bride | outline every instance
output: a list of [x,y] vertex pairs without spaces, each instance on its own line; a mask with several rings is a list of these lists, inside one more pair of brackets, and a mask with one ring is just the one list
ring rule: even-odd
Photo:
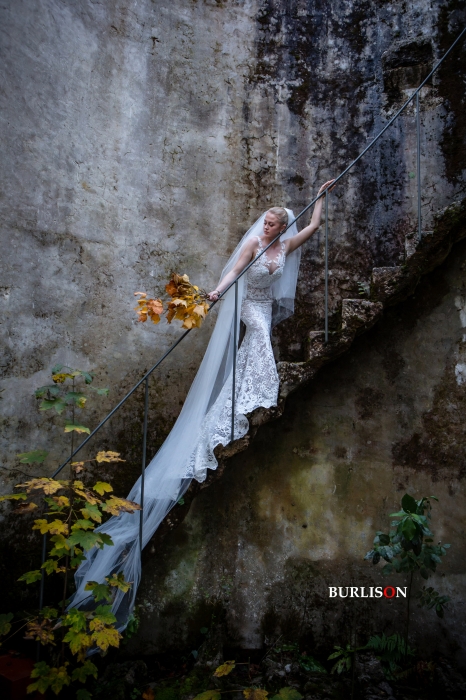
[[[207,296],[215,302],[221,297],[220,311],[203,359],[176,423],[160,449],[145,470],[144,496],[141,500],[141,478],[136,483],[127,498],[142,504],[142,541],[139,536],[139,519],[130,513],[113,517],[98,529],[110,535],[114,546],[90,550],[76,573],[76,590],[69,607],[93,607],[92,595],[84,589],[88,581],[104,582],[106,576],[122,572],[126,581],[132,582],[132,588],[126,594],[116,588],[112,609],[117,618],[117,629],[123,630],[132,611],[141,574],[141,551],[171,508],[177,504],[193,479],[204,482],[208,468],[215,469],[218,465],[213,451],[218,444],[227,445],[233,436],[236,441],[247,433],[249,426],[246,416],[259,407],[268,408],[277,404],[279,382],[270,337],[271,327],[292,314],[300,259],[300,247],[318,229],[321,219],[323,197],[315,205],[310,224],[298,233],[293,211],[274,206],[260,217],[244,236],[228,261],[216,289]],[[240,318],[246,326],[246,333],[237,353],[236,367],[234,413],[232,417],[233,365]],[[283,236],[277,241],[251,265],[255,259],[283,231]],[[228,288],[249,264],[249,269],[232,287]],[[319,195],[335,181],[329,180],[320,188]],[[240,310],[240,314],[235,314],[235,295]]]

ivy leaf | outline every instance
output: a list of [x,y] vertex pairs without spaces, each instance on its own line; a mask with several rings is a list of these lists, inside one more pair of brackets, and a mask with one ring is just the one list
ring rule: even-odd
[[29,452],[21,453],[16,455],[19,459],[20,463],[26,463],[24,464],[35,463],[42,463],[49,453],[45,450],[35,450]]
[[90,622],[89,626],[92,632],[91,639],[97,646],[105,652],[109,646],[119,647],[119,641],[122,635],[113,627],[106,626],[100,619],[96,617]]
[[10,623],[13,618],[13,613],[8,613],[6,614],[0,614],[0,636],[4,636],[4,635],[8,634],[11,628],[11,624]]
[[230,660],[232,661],[227,661],[223,664],[216,668],[215,672],[213,673],[214,677],[220,677],[228,675],[235,667],[235,660]]
[[27,572],[26,573],[19,577],[18,581],[23,581],[27,583],[28,584],[33,583],[41,579],[42,575],[40,570],[35,570]]
[[91,488],[97,493],[102,496],[107,492],[111,492],[113,491],[113,487],[109,484],[108,483],[99,481]]
[[76,432],[81,433],[85,433],[90,434],[90,429],[84,426],[76,424],[74,424],[70,422],[66,422],[65,425],[64,432],[67,433],[75,431]]

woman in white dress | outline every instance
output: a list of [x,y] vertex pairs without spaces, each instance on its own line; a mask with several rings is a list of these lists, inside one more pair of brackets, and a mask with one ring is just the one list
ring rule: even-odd
[[[97,529],[111,535],[113,546],[90,550],[75,575],[77,589],[69,607],[90,607],[94,605],[92,597],[85,587],[88,581],[104,582],[106,576],[122,572],[126,581],[133,582],[130,591],[125,594],[115,588],[112,609],[117,618],[119,630],[123,630],[132,611],[141,574],[141,551],[164,518],[186,491],[193,478],[204,482],[208,468],[215,469],[218,465],[213,451],[218,444],[227,445],[231,439],[232,413],[232,380],[235,337],[239,337],[239,318],[246,324],[246,334],[237,353],[235,393],[234,440],[244,436],[249,427],[246,415],[259,407],[269,408],[277,403],[279,382],[270,339],[271,327],[293,313],[301,246],[319,228],[322,212],[322,197],[315,205],[310,224],[298,233],[292,210],[275,207],[264,213],[244,236],[225,267],[218,286],[208,297],[213,301],[223,294],[217,320],[203,359],[176,423],[160,449],[145,470],[144,498],[141,498],[141,478],[136,483],[127,498],[142,505],[142,541],[140,537],[140,520],[136,515],[126,514],[111,518]],[[235,285],[240,314],[235,314],[235,291],[233,287],[222,294],[255,257],[286,228],[286,233],[252,264]],[[333,183],[332,179],[321,186],[319,194]]]

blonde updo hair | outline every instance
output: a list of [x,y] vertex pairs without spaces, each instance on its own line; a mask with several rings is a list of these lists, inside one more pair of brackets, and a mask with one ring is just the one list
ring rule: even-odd
[[267,213],[270,213],[275,216],[282,225],[288,225],[288,214],[286,210],[284,208],[280,207],[271,207],[273,208],[269,209]]

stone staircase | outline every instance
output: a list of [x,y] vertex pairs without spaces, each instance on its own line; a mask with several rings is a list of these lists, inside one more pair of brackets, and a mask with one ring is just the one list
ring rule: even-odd
[[277,366],[280,379],[280,391],[278,405],[269,409],[258,409],[249,416],[250,429],[247,435],[224,447],[220,445],[215,451],[219,464],[217,471],[210,471],[204,484],[193,482],[184,498],[184,504],[172,510],[154,535],[151,544],[143,556],[148,556],[155,551],[157,543],[186,516],[193,499],[200,490],[209,486],[221,477],[229,458],[247,449],[260,426],[281,416],[285,409],[286,399],[288,395],[313,378],[322,367],[349,350],[355,338],[371,328],[382,316],[385,308],[398,304],[413,293],[421,278],[443,262],[449,254],[454,244],[466,237],[466,197],[441,210],[435,215],[433,231],[425,233],[420,241],[417,234],[409,234],[405,241],[405,260],[401,266],[373,268],[367,298],[341,299],[341,321],[339,330],[331,332],[326,344],[324,331],[309,331],[304,360],[300,362],[279,362]]

